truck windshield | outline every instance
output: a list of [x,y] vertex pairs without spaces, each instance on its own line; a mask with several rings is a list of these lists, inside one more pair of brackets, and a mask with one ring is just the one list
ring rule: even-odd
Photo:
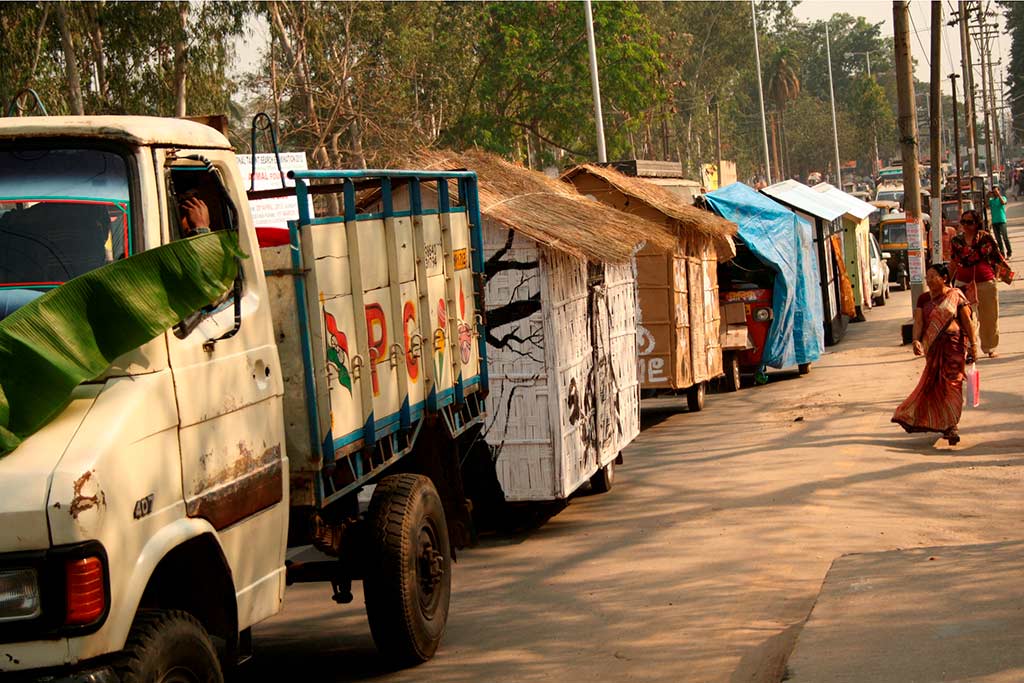
[[114,153],[95,149],[34,149],[20,150],[0,149],[0,292],[21,289],[46,290],[131,253],[130,197],[127,166],[123,158]]

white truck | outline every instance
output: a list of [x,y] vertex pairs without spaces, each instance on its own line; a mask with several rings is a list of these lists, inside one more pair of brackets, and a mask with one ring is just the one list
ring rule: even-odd
[[[357,171],[298,171],[295,187],[262,195],[296,194],[300,216],[277,244],[261,248],[248,206],[246,187],[227,139],[212,128],[190,121],[139,117],[42,117],[0,119],[0,316],[77,275],[183,237],[182,197],[200,198],[209,210],[209,230],[236,230],[241,251],[240,276],[226,297],[117,360],[103,375],[77,386],[66,409],[0,461],[0,677],[87,682],[217,681],[251,650],[251,626],[280,612],[287,583],[329,581],[335,602],[351,601],[351,581],[362,579],[369,624],[379,650],[397,664],[414,664],[432,657],[443,634],[449,606],[452,550],[472,541],[472,524],[459,473],[459,451],[482,423],[487,382],[481,296],[483,262],[476,178],[471,172]],[[371,190],[381,196],[382,211],[359,215],[356,195]],[[400,186],[414,197],[409,210],[393,210],[390,192]],[[424,185],[442,197],[438,208],[425,210],[415,201]],[[329,560],[290,561],[289,549],[313,547]],[[372,485],[372,497],[363,510],[356,494]],[[94,236],[99,214],[102,249]]]

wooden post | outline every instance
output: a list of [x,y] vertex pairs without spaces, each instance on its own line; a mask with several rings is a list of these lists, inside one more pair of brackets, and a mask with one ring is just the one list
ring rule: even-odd
[[931,189],[931,198],[930,263],[942,263],[942,202],[940,178],[941,172],[941,135],[942,131],[941,98],[941,45],[942,23],[942,0],[932,0],[931,41],[930,123]]
[[960,77],[957,73],[951,73],[949,77],[951,81],[952,100],[953,108],[953,144],[955,152],[955,160],[957,172],[956,176],[957,190],[958,214],[963,214],[963,199],[962,186],[960,177],[961,161],[959,138],[958,109],[957,100],[956,79]]
[[965,127],[967,131],[967,139],[969,162],[969,171],[972,184],[973,178],[977,173],[978,144],[976,137],[977,122],[974,101],[973,67],[968,30],[969,12],[967,0],[960,0],[958,14],[961,43],[963,77],[965,81],[964,85],[965,107]]
[[[990,119],[992,113],[989,106],[987,94],[988,88],[988,70],[986,50],[984,48],[984,21],[983,12],[979,2],[978,11],[978,25],[979,31],[978,36],[981,55],[982,91],[982,101],[986,148],[986,166],[990,190],[993,186],[994,163]],[[985,211],[985,207],[981,207],[981,211]]]
[[920,179],[918,156],[918,134],[913,77],[913,69],[910,51],[909,4],[906,0],[894,0],[893,6],[895,59],[898,101],[898,118],[903,167],[904,191],[904,207],[907,221],[908,243],[912,246],[916,244],[917,248],[908,252],[908,265],[912,286],[911,307],[923,291],[923,232],[921,224]]

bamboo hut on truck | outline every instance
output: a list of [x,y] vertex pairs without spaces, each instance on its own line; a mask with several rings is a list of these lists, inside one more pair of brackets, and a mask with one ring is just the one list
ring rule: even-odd
[[707,382],[724,374],[730,389],[739,387],[739,366],[734,353],[729,353],[726,373],[720,336],[721,321],[717,275],[718,262],[732,259],[736,252],[732,237],[737,231],[736,225],[716,215],[688,205],[676,194],[645,179],[627,176],[610,167],[583,165],[569,170],[562,177],[583,194],[592,196],[609,206],[632,215],[643,222],[656,225],[658,234],[669,237],[668,249],[661,240],[651,240],[636,254],[637,284],[641,321],[638,327],[639,369],[641,389],[655,391],[685,391],[690,411],[702,410]]
[[863,311],[873,307],[870,267],[870,216],[879,209],[864,201],[827,183],[820,183],[812,189],[827,196],[845,211],[842,218],[844,233],[844,248],[846,268],[851,284],[856,307],[855,321],[865,321]]
[[[580,195],[569,185],[482,152],[423,151],[407,162],[415,166],[433,169],[468,169],[478,174],[485,266],[483,279],[488,367],[490,383],[489,411],[475,452],[470,454],[464,476],[476,507],[490,503],[483,491],[497,484],[504,502],[548,501],[566,498],[588,480],[597,492],[611,487],[615,463],[624,447],[639,434],[639,394],[637,375],[635,281],[630,259],[637,244],[652,240],[662,248],[671,247],[671,240],[654,226]],[[424,204],[437,200],[423,195]]]

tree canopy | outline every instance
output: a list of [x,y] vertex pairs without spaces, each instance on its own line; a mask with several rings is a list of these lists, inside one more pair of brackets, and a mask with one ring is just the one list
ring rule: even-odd
[[[51,113],[230,114],[240,141],[246,138],[248,117],[261,110],[273,114],[283,147],[308,151],[314,165],[363,166],[397,162],[420,146],[482,147],[538,168],[595,158],[596,142],[583,6],[573,2],[277,2],[132,2],[105,0],[97,2],[0,3],[0,96],[6,104],[20,88],[35,87]],[[760,173],[763,163],[750,5],[745,2],[595,2],[593,6],[608,156],[679,160],[694,175],[701,164],[715,161],[717,109],[724,158],[737,160],[742,178]],[[759,1],[756,6],[775,172],[801,176],[829,165],[832,149],[824,23],[796,21],[790,1]],[[895,93],[891,38],[862,18],[838,12],[829,19],[841,157],[869,163],[875,133],[883,157],[895,154]],[[238,67],[233,46],[258,35],[270,38],[257,63]],[[867,77],[865,53],[870,55],[872,76]],[[251,25],[267,28],[250,35]],[[1009,4],[1007,13],[1024,14]]]

